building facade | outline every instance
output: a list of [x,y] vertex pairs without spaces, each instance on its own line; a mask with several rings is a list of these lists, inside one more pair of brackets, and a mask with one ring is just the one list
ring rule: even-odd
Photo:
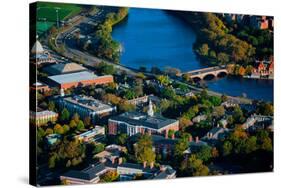
[[37,109],[36,112],[32,111],[30,111],[30,121],[31,123],[36,125],[39,126],[43,125],[49,122],[54,122],[56,121],[58,117],[58,113],[51,111],[47,110]]
[[168,134],[169,130],[178,131],[179,129],[179,121],[174,119],[169,119],[159,115],[155,115],[152,107],[152,103],[150,101],[147,115],[146,113],[132,112],[127,112],[122,114],[118,116],[112,117],[108,120],[108,130],[107,134],[112,135],[116,135],[119,133],[125,133],[129,136],[135,135],[135,134],[139,133],[143,134],[143,133],[147,132],[151,134],[161,134],[165,135]]
[[112,83],[113,81],[113,76],[111,75],[98,76],[91,72],[87,71],[81,71],[83,72],[79,72],[66,74],[51,76],[48,77],[48,81],[51,86],[60,88],[61,89],[66,89],[78,87],[82,87],[92,85],[98,85]]
[[97,100],[92,97],[88,96],[76,95],[75,96],[65,97],[61,97],[57,100],[58,106],[59,104],[60,109],[66,108],[71,114],[78,113],[81,119],[82,118],[89,117],[94,121],[97,119],[113,114],[116,112],[116,107],[108,104],[106,104],[101,101]]

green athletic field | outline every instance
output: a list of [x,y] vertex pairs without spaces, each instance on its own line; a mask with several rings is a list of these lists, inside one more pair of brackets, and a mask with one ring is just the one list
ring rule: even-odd
[[[82,8],[78,5],[72,4],[56,3],[44,2],[38,2],[37,5],[37,26],[36,24],[37,29],[37,33],[40,34],[45,31],[49,29],[50,27],[56,23],[57,17],[56,9],[58,9],[58,14],[59,20],[63,20],[70,16],[71,16],[78,13],[81,9]],[[46,19],[46,22],[43,20]]]

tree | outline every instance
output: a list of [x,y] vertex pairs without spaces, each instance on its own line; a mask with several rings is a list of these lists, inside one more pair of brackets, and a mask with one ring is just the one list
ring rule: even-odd
[[52,154],[48,161],[48,166],[51,170],[51,168],[55,168],[57,157],[58,156],[54,154],[53,156]]
[[77,123],[73,120],[71,120],[69,126],[71,127],[69,128],[73,128],[72,129],[77,127]]
[[166,110],[170,107],[171,103],[169,100],[164,99],[162,100],[161,100],[159,108],[160,111],[162,112]]
[[49,157],[49,168],[54,168],[56,165],[56,163],[62,164],[64,166],[69,165],[69,160],[71,161],[71,165],[74,166],[75,166],[81,163],[83,158],[85,157],[85,145],[81,144],[77,139],[69,141],[68,139],[64,138],[65,139],[61,142],[59,144],[52,152]]
[[142,84],[137,84],[136,86],[135,84],[134,91],[135,95],[138,96],[142,96],[143,94],[143,88]]
[[203,56],[207,56],[209,52],[209,48],[208,44],[205,43],[203,44],[202,45],[198,50],[198,53]]
[[100,180],[102,182],[112,182],[118,179],[119,176],[116,170],[111,170],[105,173],[106,174],[101,175]]
[[70,129],[70,127],[69,126],[65,124],[64,126],[63,124],[64,133],[67,133]]
[[224,115],[225,114],[225,110],[223,106],[218,106],[214,107],[213,112],[213,116],[217,118],[218,118]]
[[101,152],[104,151],[105,145],[103,144],[96,144],[94,145],[93,154],[96,154]]
[[189,74],[185,73],[182,75],[183,80],[187,82],[192,81],[192,79],[191,79]]
[[179,121],[179,126],[180,130],[185,130],[183,129],[189,126],[192,125],[192,121],[186,117],[184,116],[180,118]]
[[152,140],[150,135],[146,134],[143,134],[139,139],[135,147],[135,153],[137,161],[140,162],[144,163],[145,162],[150,163],[155,161],[156,155],[153,150],[152,144]]
[[161,95],[162,95],[163,98],[172,99],[175,95],[175,91],[170,87],[165,87],[162,91]]
[[209,146],[204,146],[200,147],[200,148],[198,152],[196,152],[196,157],[204,162],[205,162],[209,161],[212,157],[212,148]]
[[168,76],[162,75],[157,76],[156,78],[160,83],[161,85],[168,86],[166,85],[170,84],[170,80]]
[[180,160],[180,158],[181,160],[184,154],[182,153],[187,149],[189,145],[188,141],[188,137],[183,137],[179,139],[175,145],[174,154],[176,158]]
[[60,117],[60,121],[65,122],[69,120],[70,116],[70,115],[69,111],[65,108],[64,108],[61,113]]
[[50,134],[53,134],[53,129],[49,128],[47,128],[45,132],[45,134],[46,136]]
[[128,89],[124,91],[123,96],[125,98],[129,100],[135,98],[136,96],[136,95],[135,91],[131,89]]
[[85,126],[86,127],[90,127],[91,123],[91,117],[90,116],[86,116],[83,121]]
[[257,138],[254,136],[252,136],[248,138],[245,143],[245,153],[248,154],[256,150],[257,148]]
[[239,70],[239,74],[240,76],[244,76],[245,74],[245,68],[242,66],[240,66]]
[[84,124],[82,120],[79,120],[77,124],[77,128],[76,126],[77,130],[81,130],[85,128]]
[[242,111],[240,107],[239,106],[235,106],[233,112],[233,118],[236,123],[243,123],[243,122],[245,119]]
[[125,112],[134,111],[136,107],[134,104],[130,104],[130,103],[124,100],[122,100],[118,105],[119,110],[123,112]]
[[231,154],[232,150],[233,147],[231,142],[229,141],[225,141],[223,144],[223,149],[222,147],[223,151],[223,156],[226,156]]
[[269,103],[264,103],[264,102],[258,105],[258,111],[257,109],[258,113],[259,113],[263,115],[269,116],[273,116],[274,112],[274,110],[273,105]]
[[202,160],[196,158],[196,155],[192,154],[188,159],[184,159],[181,163],[180,168],[181,171],[188,176],[205,176],[209,175],[209,171],[208,167],[204,165]]
[[128,135],[124,133],[120,134],[117,136],[117,144],[122,145],[124,145],[126,142],[128,138]]
[[118,105],[120,103],[121,99],[121,98],[113,94],[107,94],[102,97],[103,99],[103,101],[108,102],[114,105]]
[[[141,73],[137,73],[136,78],[138,78],[144,80],[146,77],[144,74],[140,72]],[[145,72],[145,71],[144,70],[144,72]]]
[[106,75],[111,75],[115,74],[116,70],[113,65],[108,64],[104,62],[101,62],[98,66],[98,70],[101,74]]
[[191,171],[193,176],[207,176],[209,174],[209,170],[208,167],[203,164],[202,160],[198,159],[197,159],[195,155],[191,155],[191,157],[189,159],[189,167]]
[[259,148],[267,151],[272,151],[273,147],[272,145],[272,141],[269,136],[268,132],[264,130],[261,130],[257,132],[257,142],[259,146]]
[[245,70],[245,75],[251,75],[253,70],[253,66],[249,65],[248,64]]
[[219,53],[218,53],[217,57],[218,61],[222,64],[227,64],[229,61],[229,56],[225,53],[221,52]]
[[56,124],[54,127],[54,133],[59,134],[64,134],[64,130],[62,126],[60,124]]
[[53,111],[55,111],[55,103],[52,101],[51,100],[48,104],[48,110]]
[[76,124],[78,124],[80,120],[80,117],[78,113],[74,113],[73,117],[72,115],[72,120],[74,120]]

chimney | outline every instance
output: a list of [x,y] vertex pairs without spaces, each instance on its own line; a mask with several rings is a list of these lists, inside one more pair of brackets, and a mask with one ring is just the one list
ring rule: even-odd
[[123,160],[120,156],[118,159],[118,164],[121,165],[123,161]]
[[145,160],[143,163],[143,168],[147,168],[146,167],[147,162]]
[[193,140],[192,136],[189,137],[189,142],[192,142]]
[[174,139],[175,138],[175,134],[173,133],[171,138]]
[[150,169],[153,169],[154,167],[154,162],[151,162],[150,165]]
[[199,141],[199,137],[197,135],[196,137],[195,140],[196,138],[196,143],[200,142]]

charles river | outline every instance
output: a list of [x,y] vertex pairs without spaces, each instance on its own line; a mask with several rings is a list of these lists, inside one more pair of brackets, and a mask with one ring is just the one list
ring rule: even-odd
[[[134,9],[130,9],[128,18],[118,25],[114,27],[112,35],[114,39],[121,43],[123,48],[121,59],[121,63],[129,67],[138,68],[142,66],[147,67],[149,70],[153,65],[162,69],[166,67],[174,67],[179,69],[182,71],[188,71],[206,67],[197,60],[192,48],[196,36],[193,30],[184,22],[180,19],[162,10],[142,9]],[[246,79],[228,76],[226,77],[203,82],[211,90],[234,96],[241,96],[244,92],[248,98],[257,99],[262,99],[268,101],[273,101],[273,80],[260,80]]]

